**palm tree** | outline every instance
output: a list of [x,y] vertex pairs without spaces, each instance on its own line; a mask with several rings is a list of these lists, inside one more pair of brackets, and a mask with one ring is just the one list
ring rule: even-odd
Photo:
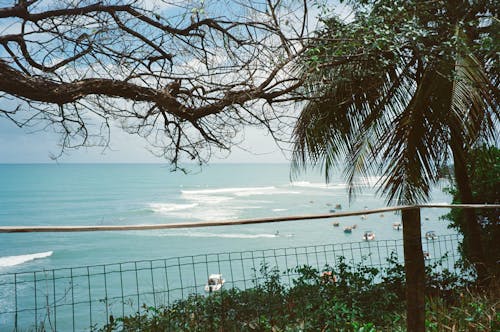
[[[359,11],[351,22],[343,22],[334,17],[324,20],[324,29],[318,31],[310,49],[300,66],[300,72],[306,75],[305,91],[312,98],[305,105],[295,126],[292,171],[305,169],[309,164],[322,166],[327,180],[339,164],[345,164],[344,173],[349,182],[350,194],[355,194],[355,179],[372,174],[381,174],[380,189],[390,203],[413,204],[424,202],[428,198],[431,187],[439,180],[439,169],[452,156],[458,189],[462,203],[473,203],[469,177],[465,166],[468,150],[478,142],[494,142],[499,119],[498,98],[498,63],[497,59],[499,22],[494,1],[441,1],[375,0],[371,1],[351,1],[351,5]],[[465,213],[469,256],[476,269],[479,282],[484,284],[488,277],[481,245],[480,229],[473,210],[467,209]],[[369,2],[367,6],[358,5]]]

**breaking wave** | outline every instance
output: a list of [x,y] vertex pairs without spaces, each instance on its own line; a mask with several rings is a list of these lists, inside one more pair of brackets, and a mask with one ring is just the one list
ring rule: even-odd
[[347,187],[347,185],[343,183],[334,184],[318,183],[313,183],[306,181],[299,181],[295,182],[292,182],[289,184],[293,187],[317,188],[328,189],[342,189]]
[[184,237],[207,238],[226,238],[245,239],[268,238],[274,238],[279,236],[275,234],[264,233],[258,234],[231,233],[217,233],[195,232],[185,232],[181,233],[174,232],[170,233],[157,234],[153,236],[166,237]]
[[43,252],[39,253],[22,255],[12,256],[0,257],[0,267],[8,267],[22,264],[36,259],[45,258],[51,256],[53,253],[53,251],[49,251],[47,252]]
[[198,205],[197,203],[187,204],[183,204],[163,203],[151,203],[149,205],[153,212],[164,213],[183,210],[193,208],[197,206]]

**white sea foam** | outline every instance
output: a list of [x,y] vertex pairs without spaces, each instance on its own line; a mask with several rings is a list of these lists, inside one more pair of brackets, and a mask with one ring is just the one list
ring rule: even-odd
[[295,191],[278,189],[274,189],[272,190],[261,190],[247,191],[235,193],[235,195],[241,197],[253,196],[262,195],[260,196],[267,195],[286,195],[290,194],[294,195],[296,194],[300,194],[300,192],[299,191]]
[[195,194],[187,192],[182,191],[182,198],[187,199],[185,200],[195,201],[197,205],[198,204],[218,204],[234,199],[233,197],[223,196],[217,196],[201,194]]
[[255,209],[262,209],[262,206],[252,206],[249,205],[245,206],[234,206],[233,208],[238,210]]
[[183,197],[191,199],[204,199],[208,197],[213,198],[225,197],[230,199],[233,197],[221,196],[213,196],[216,195],[223,194],[236,196],[237,197],[244,197],[262,195],[289,194],[301,194],[297,191],[293,191],[286,189],[277,188],[273,186],[266,187],[245,187],[225,188],[215,189],[193,190],[182,190],[181,192]]
[[238,210],[234,209],[223,208],[205,208],[189,211],[176,211],[168,213],[168,215],[174,217],[174,218],[192,220],[194,219],[206,221],[223,220],[228,220],[237,219],[238,215]]
[[184,232],[182,233],[164,233],[155,235],[155,236],[166,237],[185,237],[208,238],[228,238],[245,239],[268,238],[273,238],[278,236],[275,234],[270,234],[266,233],[256,234],[232,233],[219,233],[197,232]]
[[150,206],[150,207],[154,212],[163,213],[167,213],[181,210],[190,209],[195,207],[199,204],[196,203],[188,204],[183,204],[163,203],[152,203],[148,205]]
[[32,254],[29,254],[13,256],[0,257],[0,267],[8,267],[22,264],[36,259],[45,258],[51,256],[53,253],[53,251],[47,251],[49,252],[44,252]]
[[332,189],[341,189],[346,188],[347,185],[343,183],[334,184],[318,183],[313,183],[306,181],[298,181],[296,182],[292,182],[289,184],[293,187],[302,187],[311,188]]
[[183,195],[205,195],[225,193],[231,193],[237,195],[240,193],[256,191],[267,191],[277,189],[273,186],[268,186],[270,187],[244,187],[224,188],[214,189],[192,190],[183,190],[181,191]]
[[370,186],[374,186],[383,182],[388,177],[384,176],[369,176],[365,178],[360,177],[354,184],[357,185],[362,185],[362,186],[366,185]]

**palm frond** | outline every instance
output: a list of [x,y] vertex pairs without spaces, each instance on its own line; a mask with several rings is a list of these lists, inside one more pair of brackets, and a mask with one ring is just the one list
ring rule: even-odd
[[[453,80],[453,88],[451,102],[451,107],[458,122],[463,126],[461,131],[466,141],[469,147],[480,138],[484,141],[494,140],[498,126],[499,117],[498,100],[498,87],[493,85],[484,68],[484,64],[465,46],[457,55],[455,65],[455,76]],[[459,33],[460,37],[466,38],[463,34]]]
[[[389,202],[407,204],[423,202],[429,197],[431,187],[438,180],[440,167],[447,161],[450,145],[455,144],[454,154],[479,140],[495,140],[499,121],[498,96],[498,73],[491,69],[497,66],[496,60],[489,54],[482,59],[460,29],[456,29],[453,46],[449,47],[447,32],[453,33],[453,25],[446,25],[446,31],[436,43],[435,47],[422,51],[405,50],[385,52],[376,48],[363,49],[362,42],[368,40],[360,33],[368,31],[360,27],[365,23],[359,21],[348,37],[354,41],[348,44],[347,54],[362,54],[344,63],[334,63],[309,72],[309,63],[302,68],[309,78],[304,90],[312,99],[308,102],[296,124],[293,134],[295,142],[292,159],[292,171],[296,172],[309,164],[322,166],[328,181],[334,167],[339,165],[345,155],[344,175],[349,183],[349,196],[354,195],[357,188],[357,179],[376,173],[382,175],[381,190]],[[335,52],[327,47],[323,53],[321,46],[316,56],[325,64],[329,52]],[[457,150],[455,141],[458,134],[462,146]]]

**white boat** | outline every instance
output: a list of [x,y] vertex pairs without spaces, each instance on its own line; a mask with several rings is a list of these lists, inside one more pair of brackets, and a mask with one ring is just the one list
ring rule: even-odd
[[375,239],[375,235],[374,232],[370,231],[366,231],[363,236],[363,239],[367,241],[371,241]]
[[427,251],[423,251],[424,260],[430,260],[431,258],[431,256],[429,252]]
[[205,286],[205,291],[208,292],[219,291],[222,287],[226,280],[222,278],[222,274],[211,274],[208,279],[207,283]]
[[435,231],[429,231],[425,233],[425,238],[428,240],[434,240],[438,238],[437,233],[436,235]]
[[403,227],[401,223],[393,223],[393,229],[396,230],[402,230],[402,226]]

